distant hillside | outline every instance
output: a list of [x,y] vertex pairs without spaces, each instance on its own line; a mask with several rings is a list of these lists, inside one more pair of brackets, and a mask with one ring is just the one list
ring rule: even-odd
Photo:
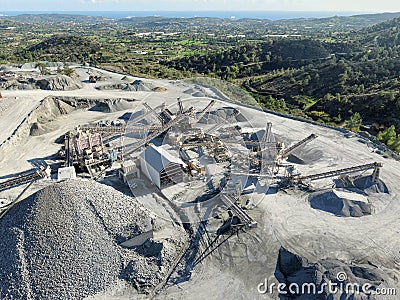
[[72,14],[23,14],[15,16],[4,16],[0,18],[6,19],[13,20],[21,22],[30,22],[34,23],[47,22],[51,23],[62,22],[76,22],[80,23],[97,22],[110,20],[109,18],[93,16],[80,15]]
[[368,44],[377,46],[381,46],[387,48],[391,48],[400,45],[400,18],[396,18],[364,29],[360,32],[356,34],[360,37],[360,42],[364,44]]
[[100,46],[97,42],[90,39],[71,35],[55,35],[37,44],[25,49],[19,51],[18,55],[32,61],[36,60],[59,61],[74,61],[79,62],[84,61],[88,61],[91,55],[96,53],[99,50]]
[[185,70],[194,71],[206,74],[214,73],[223,79],[230,79],[239,78],[263,74],[276,69],[287,68],[295,68],[307,65],[312,61],[318,61],[325,60],[330,57],[333,45],[329,44],[325,44],[315,40],[307,39],[271,39],[270,41],[261,43],[245,43],[227,50],[222,49],[213,53],[208,53],[204,55],[195,55],[179,58],[175,60],[164,62],[167,66],[180,70]]
[[367,14],[348,16],[337,16],[325,18],[311,18],[307,19],[301,18],[297,19],[281,20],[275,21],[275,23],[282,24],[298,24],[306,26],[313,25],[319,25],[328,24],[333,27],[338,26],[344,27],[348,27],[348,29],[358,29],[374,25],[383,22],[396,18],[400,18],[400,11],[395,13],[387,13],[371,14]]
[[172,30],[186,30],[190,28],[192,29],[196,28],[213,26],[224,27],[230,27],[235,26],[235,22],[229,19],[225,19],[206,17],[184,18],[153,17],[132,17],[118,20],[119,23],[122,24],[127,25],[127,24],[135,26],[137,28],[149,28],[153,29],[157,31]]
[[396,13],[391,13],[369,14],[349,16],[337,16],[326,18],[301,18],[281,20],[274,21],[266,19],[256,19],[246,18],[235,20],[237,19],[206,18],[208,17],[182,18],[154,17],[131,17],[118,20],[118,22],[126,24],[128,23],[136,26],[140,28],[150,28],[159,29],[172,28],[176,29],[183,28],[194,28],[198,26],[208,26],[231,27],[246,27],[250,28],[254,26],[258,27],[262,26],[273,29],[281,28],[283,31],[288,27],[296,26],[300,29],[308,27],[314,28],[323,26],[324,30],[333,31],[339,30],[346,31],[368,27],[385,21],[400,17],[400,12]]

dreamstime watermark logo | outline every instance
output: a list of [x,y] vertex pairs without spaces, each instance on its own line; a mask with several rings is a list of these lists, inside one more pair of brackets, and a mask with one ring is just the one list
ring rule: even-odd
[[295,295],[306,294],[310,295],[331,294],[336,294],[359,295],[362,293],[366,295],[396,295],[398,291],[394,288],[377,288],[368,283],[361,285],[357,283],[346,283],[348,277],[345,272],[338,272],[336,276],[337,282],[328,281],[320,284],[312,283],[304,283],[300,284],[296,283],[292,283],[288,284],[284,283],[274,283],[276,282],[269,283],[269,279],[266,278],[264,282],[259,283],[256,290],[261,294],[272,294],[277,293],[281,295]]

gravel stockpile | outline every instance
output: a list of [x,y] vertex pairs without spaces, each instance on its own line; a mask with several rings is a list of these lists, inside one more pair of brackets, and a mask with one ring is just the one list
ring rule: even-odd
[[82,88],[81,83],[77,80],[68,76],[64,75],[49,75],[38,79],[31,77],[23,79],[19,78],[18,80],[14,78],[0,78],[0,88],[6,90],[33,90],[37,89],[59,91],[67,91],[74,90]]
[[109,84],[98,86],[97,85],[96,89],[101,90],[113,90],[134,91],[138,91],[151,92],[154,88],[153,84],[146,83],[140,80],[135,80],[134,82],[130,83],[121,83]]
[[[157,284],[164,273],[169,267],[168,262],[172,261],[178,250],[179,241],[171,244],[148,242],[146,250],[122,248],[119,244],[143,232],[150,230],[152,222],[148,215],[134,199],[121,193],[110,187],[90,181],[69,181],[56,184],[46,188],[18,204],[0,222],[0,234],[2,241],[0,245],[0,299],[79,299],[102,292],[111,287],[122,277],[135,286],[139,286],[143,279],[150,280],[151,284],[149,288]],[[135,268],[137,260],[145,261],[142,268]],[[157,272],[162,268],[164,272]]]
[[361,176],[363,177],[356,178],[353,183],[355,187],[367,193],[367,194],[384,193],[389,194],[389,191],[386,185],[382,180],[378,180],[378,182],[377,183],[373,182],[372,177],[373,176]]
[[105,100],[97,101],[96,105],[89,110],[94,111],[98,111],[106,113],[110,113],[115,112],[132,108],[132,104],[133,100],[127,99],[103,99]]
[[[234,109],[227,107],[225,108],[221,108],[210,112],[205,114],[199,121],[199,123],[208,124],[215,124],[227,119],[234,113]],[[246,118],[240,113],[232,120],[231,118],[230,122],[245,122]]]
[[14,79],[10,80],[0,81],[0,88],[6,90],[32,90],[37,88],[33,82],[28,82],[30,81],[24,82],[20,82]]
[[343,217],[360,217],[372,214],[372,208],[370,203],[357,200],[358,199],[348,199],[335,192],[335,190],[329,190],[327,191],[321,191],[312,193],[309,197],[310,204],[312,208],[324,211]]
[[57,75],[53,76],[50,76],[40,79],[36,81],[36,86],[43,90],[63,91],[67,91],[72,90],[81,89],[82,87],[81,83],[74,79],[65,75]]
[[[373,291],[379,288],[381,289],[393,286],[393,280],[379,267],[368,262],[364,262],[361,258],[359,262],[350,265],[336,259],[322,260],[316,263],[309,263],[306,259],[291,252],[282,247],[279,252],[276,268],[275,275],[279,282],[284,284],[284,290],[287,294],[287,297],[279,299],[315,300],[326,299],[352,299],[356,300],[369,299],[394,299],[365,294],[362,289],[363,285],[368,283],[368,290]],[[324,291],[319,294],[315,293],[309,294],[307,288],[296,293],[287,288],[291,285],[302,287],[302,285],[312,283],[317,287],[316,291]],[[358,294],[349,289],[350,295],[345,293],[347,284],[352,284],[360,287]],[[334,293],[326,287],[328,282],[337,283],[337,293]],[[337,279],[338,274],[345,274],[345,280],[341,281]]]

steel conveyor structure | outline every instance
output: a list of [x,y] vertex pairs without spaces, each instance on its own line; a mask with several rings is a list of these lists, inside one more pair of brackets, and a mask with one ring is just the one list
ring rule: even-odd
[[330,171],[321,173],[303,176],[295,176],[291,177],[292,182],[297,182],[299,183],[305,180],[315,180],[332,177],[338,175],[353,173],[367,170],[374,169],[374,171],[372,175],[373,177],[373,182],[377,182],[379,178],[380,167],[384,167],[382,163],[373,162],[375,163],[366,164],[352,167],[335,170]]
[[16,187],[20,185],[38,180],[43,178],[47,176],[44,170],[31,170],[22,175],[19,176],[0,183],[0,192],[9,189]]
[[311,134],[311,135],[293,145],[287,149],[282,153],[282,158],[286,158],[295,150],[301,146],[317,138],[318,136],[314,134]]
[[230,209],[231,209],[234,214],[237,215],[243,224],[248,228],[253,228],[257,227],[257,222],[251,217],[242,209],[236,204],[236,200],[231,195],[224,193],[220,193],[220,197],[224,204]]

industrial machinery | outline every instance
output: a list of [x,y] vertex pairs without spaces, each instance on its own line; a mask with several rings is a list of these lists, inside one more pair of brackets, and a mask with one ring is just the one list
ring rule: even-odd
[[200,175],[205,173],[205,166],[202,165],[196,160],[191,159],[187,161],[187,163],[188,167],[191,173],[191,175]]
[[257,227],[257,222],[251,217],[242,209],[236,204],[237,199],[236,199],[231,195],[227,193],[222,193],[221,192],[220,197],[224,204],[236,215],[247,228],[253,228]]
[[[91,127],[77,127],[76,132],[68,132],[64,138],[64,150],[62,151],[65,158],[64,169],[77,167],[80,171],[87,171],[92,178],[97,174],[107,169],[115,161],[121,158],[116,149],[105,146],[103,139],[103,135],[107,137],[114,135],[122,136],[123,127],[111,126],[107,127],[93,126]],[[76,173],[72,169],[71,173]]]
[[211,100],[209,104],[201,111],[191,120],[191,123],[194,124],[201,120],[204,116],[207,112],[208,113],[215,104],[216,102],[215,100]]
[[373,163],[367,164],[346,168],[325,172],[314,174],[302,176],[301,175],[297,175],[289,177],[289,181],[293,184],[299,184],[309,180],[311,181],[326,178],[333,177],[339,175],[347,174],[364,171],[368,170],[373,169],[372,180],[373,183],[377,183],[379,179],[380,169],[384,164],[375,162]]
[[37,169],[36,169],[25,172],[18,176],[10,179],[6,181],[0,183],[0,191],[2,191],[16,187],[20,185],[33,182],[46,177],[50,177],[50,167],[45,168]]
[[280,154],[281,158],[285,159],[286,158],[294,151],[300,147],[304,145],[317,138],[318,136],[314,134],[311,134],[311,135],[296,143],[287,149],[282,149]]

